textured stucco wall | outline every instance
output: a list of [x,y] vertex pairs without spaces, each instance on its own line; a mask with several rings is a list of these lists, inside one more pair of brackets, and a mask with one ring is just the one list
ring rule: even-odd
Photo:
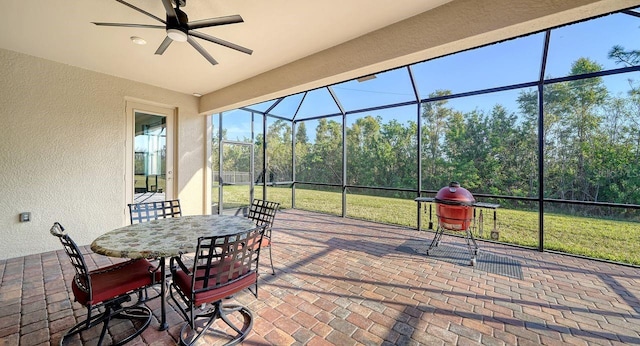
[[[198,100],[194,97],[41,59],[7,50],[0,49],[0,159],[0,259],[10,258],[59,249],[61,244],[47,232],[55,220],[61,222],[80,245],[88,244],[99,235],[109,230],[126,224],[125,203],[125,97],[178,107],[178,128],[176,162],[178,170],[176,190],[186,214],[201,214],[203,210],[203,181],[205,118],[197,113]],[[18,223],[18,213],[27,211],[32,213],[32,222]]]

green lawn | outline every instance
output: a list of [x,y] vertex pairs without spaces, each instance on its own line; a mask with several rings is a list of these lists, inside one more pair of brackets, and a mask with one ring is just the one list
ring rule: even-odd
[[[545,248],[578,255],[640,265],[640,222],[633,222],[571,216],[554,213],[545,213]],[[413,228],[417,228],[417,207],[413,199],[406,199],[347,194],[347,216],[384,223],[406,226]],[[500,237],[498,241],[508,243],[537,248],[538,244],[538,212],[499,208],[497,212],[497,227]],[[337,215],[342,213],[342,198],[338,188],[333,192],[310,190],[296,187],[296,208]],[[245,186],[224,186],[224,205],[247,205],[249,188]],[[291,188],[267,187],[267,199],[280,202],[283,208],[291,208]],[[484,209],[483,238],[489,239],[490,233],[493,228],[493,213]],[[429,224],[428,207],[423,209],[422,221],[424,230]],[[262,187],[257,187],[254,192],[256,197],[262,198]],[[217,199],[218,190],[214,189],[213,196]],[[434,208],[433,222],[436,223]],[[477,230],[474,235],[479,236]]]

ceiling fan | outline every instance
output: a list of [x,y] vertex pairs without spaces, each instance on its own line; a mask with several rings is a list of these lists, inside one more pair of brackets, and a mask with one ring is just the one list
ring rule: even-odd
[[166,11],[166,21],[148,12],[122,0],[114,0],[158,21],[166,25],[156,25],[121,23],[91,22],[99,26],[131,27],[143,28],[166,29],[167,35],[154,54],[162,55],[171,43],[172,41],[187,42],[192,46],[205,58],[213,65],[219,63],[192,37],[196,37],[217,44],[251,55],[253,51],[249,49],[215,37],[196,31],[197,29],[230,24],[240,23],[244,21],[240,15],[234,15],[200,20],[189,22],[188,18],[186,13],[180,10],[180,6],[186,6],[186,0],[173,0],[175,4],[175,9],[172,4],[172,0],[162,0],[164,6]]

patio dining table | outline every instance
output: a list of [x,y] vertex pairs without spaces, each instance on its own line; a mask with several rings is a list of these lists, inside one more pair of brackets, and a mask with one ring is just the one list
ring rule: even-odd
[[[130,225],[109,231],[95,239],[91,245],[92,251],[98,254],[113,257],[135,259],[142,258],[151,259],[156,258],[160,260],[158,266],[161,272],[161,276],[166,281],[165,258],[195,252],[199,237],[212,236],[223,236],[236,234],[255,227],[254,222],[246,217],[223,215],[198,215],[154,220]],[[165,281],[161,285],[161,312],[160,331],[169,328],[166,319],[166,292]]]

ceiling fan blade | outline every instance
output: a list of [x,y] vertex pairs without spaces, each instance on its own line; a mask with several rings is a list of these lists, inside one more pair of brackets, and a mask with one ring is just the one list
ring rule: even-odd
[[114,0],[137,11],[148,16],[157,20],[165,24],[166,24],[166,21],[148,12],[137,7],[122,0]]
[[198,32],[194,30],[188,30],[188,34],[208,41],[214,43],[245,53],[251,55],[253,51],[252,50],[232,43],[212,36]]
[[[219,17],[189,22],[188,27],[190,30],[214,26],[224,25],[231,24],[240,23],[244,22],[240,15],[230,15],[232,16]],[[169,1],[171,0],[164,0]]]
[[213,65],[215,65],[219,63],[199,44],[192,38],[188,36],[187,40],[195,49]]
[[171,0],[162,0],[162,2],[165,8],[166,13],[168,17],[176,18],[177,19],[178,18],[176,12],[171,3]]
[[140,24],[120,23],[113,23],[95,22],[91,22],[94,24],[98,26],[105,26],[126,27],[147,28],[167,29],[166,28],[165,26],[155,25]]
[[157,55],[162,55],[171,43],[173,40],[167,36],[165,38],[158,48],[155,53]]

